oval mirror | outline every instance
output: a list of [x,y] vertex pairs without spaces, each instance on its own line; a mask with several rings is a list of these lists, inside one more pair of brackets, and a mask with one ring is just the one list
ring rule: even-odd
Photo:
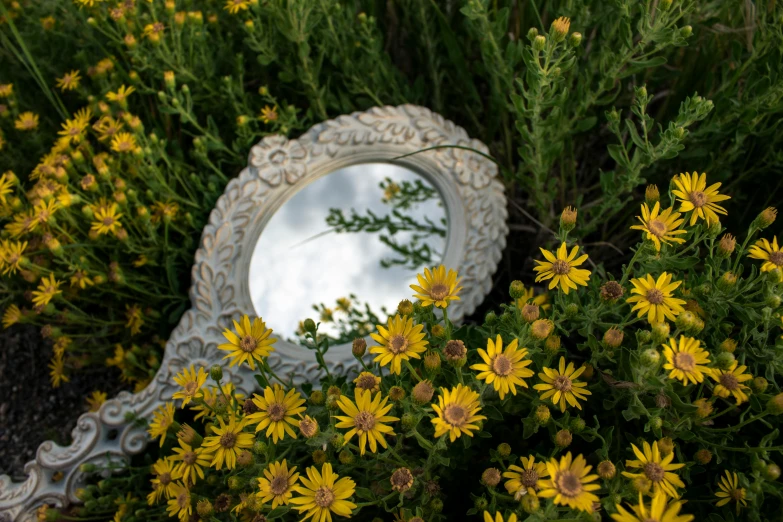
[[365,337],[394,310],[410,284],[416,283],[416,273],[442,262],[448,235],[445,205],[437,189],[424,177],[409,168],[391,163],[366,163],[338,169],[304,186],[279,208],[264,227],[254,249],[249,268],[249,292],[257,315],[264,318],[276,336],[297,343],[303,334],[302,321],[309,317],[320,323],[319,333],[327,335],[337,344],[350,342],[357,337]]

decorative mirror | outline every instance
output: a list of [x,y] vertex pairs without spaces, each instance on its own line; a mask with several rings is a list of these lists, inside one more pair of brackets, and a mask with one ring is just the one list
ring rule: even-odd
[[322,323],[318,330],[336,341],[324,358],[334,373],[354,371],[357,365],[347,341],[375,330],[374,316],[385,320],[384,309],[393,310],[401,299],[411,296],[408,286],[423,267],[443,264],[461,274],[461,299],[449,307],[450,320],[457,322],[475,310],[491,287],[491,278],[505,246],[507,210],[502,185],[484,144],[469,138],[463,129],[424,108],[407,105],[371,109],[317,124],[296,141],[272,135],[251,148],[248,165],[225,189],[205,227],[192,271],[191,309],[186,312],[168,341],[160,370],[151,384],[139,393],[121,392],[95,412],[82,414],[72,434],[74,442],[64,448],[48,440],[39,447],[35,460],[26,464],[27,481],[14,484],[8,476],[0,476],[0,521],[35,520],[34,508],[44,503],[61,506],[78,501],[74,492],[85,483],[79,464],[120,460],[143,451],[149,438],[144,425],[132,419],[146,418],[177,391],[172,377],[184,367],[223,365],[225,378],[244,394],[251,394],[256,384],[248,369],[230,368],[218,346],[224,342],[222,331],[244,313],[263,317],[279,339],[267,361],[278,375],[287,375],[295,384],[318,380],[318,367],[311,352],[296,342],[299,321],[309,316]]

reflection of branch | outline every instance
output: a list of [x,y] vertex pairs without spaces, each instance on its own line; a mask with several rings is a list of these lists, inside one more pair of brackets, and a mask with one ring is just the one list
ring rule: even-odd
[[[336,336],[324,334],[319,328],[319,336],[327,336],[330,340],[330,344],[339,344],[348,343],[359,337],[366,337],[375,330],[375,325],[381,324],[378,315],[370,309],[370,303],[362,303],[358,301],[356,295],[350,293],[349,298],[341,298],[336,300],[336,304],[332,309],[321,303],[311,307],[318,313],[320,322],[334,326],[338,331]],[[305,337],[301,322],[300,329],[296,333],[300,341]],[[387,310],[382,306],[381,311],[383,315],[387,316]]]

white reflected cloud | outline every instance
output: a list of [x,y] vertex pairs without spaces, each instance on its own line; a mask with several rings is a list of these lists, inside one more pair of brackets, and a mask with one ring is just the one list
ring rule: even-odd
[[[380,241],[378,233],[330,233],[326,220],[330,208],[340,208],[347,217],[353,208],[361,215],[370,210],[378,216],[390,215],[391,207],[382,202],[383,192],[379,185],[387,176],[396,182],[425,180],[414,172],[395,165],[381,163],[356,165],[333,172],[301,189],[274,214],[262,233],[253,253],[249,276],[251,298],[257,313],[283,338],[292,337],[300,321],[308,317],[317,319],[311,305],[321,303],[333,308],[336,299],[354,293],[360,301],[367,302],[377,314],[383,306],[391,310],[403,299],[412,295],[408,286],[416,281],[415,274],[424,267],[413,270],[398,266],[383,269],[379,260],[393,256],[392,250]],[[425,216],[436,224],[446,217],[441,201],[430,200],[409,211],[412,218],[420,220]],[[446,238],[432,237],[429,248],[442,254]],[[411,237],[411,233],[398,232],[397,236],[402,244]],[[433,259],[433,264],[439,263],[441,259]]]

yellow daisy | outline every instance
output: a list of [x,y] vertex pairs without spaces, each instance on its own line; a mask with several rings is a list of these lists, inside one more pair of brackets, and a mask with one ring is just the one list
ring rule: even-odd
[[338,421],[336,428],[351,428],[345,435],[345,443],[349,442],[354,435],[358,435],[359,441],[360,454],[364,456],[368,441],[371,453],[376,453],[378,443],[384,448],[388,447],[385,438],[385,434],[394,434],[393,429],[386,423],[397,422],[399,418],[385,415],[392,409],[392,404],[387,405],[388,397],[381,399],[381,392],[373,396],[372,392],[365,390],[356,390],[356,403],[346,396],[341,396],[337,404],[345,416],[334,416]]
[[11,304],[4,310],[2,320],[3,328],[6,329],[15,324],[19,323],[24,315],[23,314],[16,304]]
[[92,221],[91,230],[100,235],[111,233],[115,233],[121,226],[119,219],[122,217],[122,214],[117,212],[118,208],[117,203],[113,203],[107,208],[102,208],[97,210],[94,215],[95,221]]
[[210,465],[216,467],[214,468],[220,471],[225,463],[228,470],[233,469],[236,465],[236,457],[243,450],[252,447],[255,439],[254,435],[250,433],[242,433],[248,419],[239,420],[233,415],[231,415],[227,424],[222,417],[218,417],[220,427],[214,426],[211,431],[216,435],[205,437],[202,446],[204,452],[209,453],[212,458]]
[[533,363],[530,359],[524,360],[528,353],[527,348],[518,348],[518,339],[515,339],[503,349],[503,341],[499,333],[494,344],[490,337],[487,341],[487,351],[478,348],[478,352],[484,363],[473,365],[469,368],[481,372],[476,376],[480,380],[484,380],[488,384],[493,384],[495,390],[499,392],[501,401],[509,391],[516,396],[516,385],[528,388],[527,384],[523,379],[533,376],[534,372],[526,367]]
[[279,505],[287,505],[291,500],[293,489],[299,478],[300,474],[296,472],[296,466],[289,469],[285,459],[281,462],[272,462],[264,471],[264,477],[257,478],[259,489],[257,496],[264,503],[272,502],[272,509],[276,509]]
[[736,502],[736,513],[739,514],[742,507],[747,507],[746,492],[745,488],[739,487],[739,480],[736,472],[731,473],[726,469],[724,478],[722,476],[718,485],[721,491],[714,493],[719,499],[716,504],[719,508],[733,501]]
[[172,462],[178,462],[175,469],[175,473],[186,483],[196,484],[198,478],[202,479],[206,477],[202,468],[210,466],[211,456],[207,454],[200,448],[195,448],[178,438],[179,446],[172,449],[175,454],[170,457]]
[[81,77],[80,76],[80,72],[77,70],[72,70],[64,75],[62,78],[58,78],[56,82],[56,86],[63,92],[77,89],[79,86]]
[[267,124],[278,119],[278,115],[276,109],[272,108],[267,105],[262,109],[259,117],[263,122],[263,123]]
[[298,438],[291,426],[297,426],[298,422],[295,417],[307,409],[302,405],[306,402],[295,389],[291,389],[286,393],[282,385],[276,384],[272,387],[268,386],[264,389],[263,398],[255,393],[252,401],[259,411],[247,416],[245,422],[249,425],[256,424],[255,433],[266,428],[266,437],[271,437],[275,444],[284,438],[286,433],[293,438]]
[[19,270],[24,259],[24,254],[29,242],[13,241],[4,240],[0,245],[0,271],[3,275],[14,274]]
[[745,373],[747,366],[738,366],[738,361],[735,360],[727,370],[717,369],[712,369],[710,375],[717,383],[713,389],[713,393],[718,396],[723,398],[734,397],[737,405],[739,405],[750,400],[744,390],[750,389],[743,383],[754,378],[751,374]]
[[555,457],[546,463],[549,479],[542,481],[541,489],[537,495],[543,498],[554,498],[554,503],[558,505],[566,505],[572,509],[593,513],[593,504],[598,502],[599,498],[592,492],[599,489],[600,485],[591,483],[599,479],[598,475],[589,473],[592,467],[587,465],[583,456],[579,455],[573,459],[570,451],[558,461]]
[[39,117],[38,115],[28,111],[23,113],[19,115],[15,122],[15,128],[19,130],[28,131],[33,130],[38,127],[39,121]]
[[671,192],[682,202],[679,211],[684,213],[691,211],[690,226],[694,225],[698,219],[704,219],[708,225],[719,220],[718,214],[726,215],[727,211],[716,203],[730,199],[731,197],[719,194],[720,182],[707,187],[706,182],[706,173],[702,173],[700,177],[696,171],[691,174],[685,173],[674,177],[673,181],[677,189]]
[[650,445],[646,440],[643,444],[643,452],[635,445],[631,444],[632,449],[638,460],[626,460],[625,468],[639,468],[638,474],[623,470],[622,475],[630,479],[645,478],[652,483],[652,496],[662,493],[674,499],[680,498],[676,488],[685,488],[685,485],[673,471],[677,470],[685,466],[685,464],[672,463],[674,452],[662,457],[657,440]]
[[673,501],[667,504],[668,497],[664,494],[660,493],[653,498],[650,506],[646,508],[640,492],[638,505],[634,506],[629,506],[632,512],[625,509],[620,504],[616,504],[617,513],[611,515],[612,519],[618,522],[692,522],[696,518],[692,515],[679,515],[683,502],[679,501]]
[[197,419],[211,415],[214,408],[219,413],[225,413],[228,407],[226,397],[233,398],[238,401],[244,398],[244,394],[235,393],[235,388],[233,383],[226,383],[221,385],[223,390],[222,393],[218,387],[211,386],[200,389],[203,395],[202,399],[204,403],[193,403],[190,409],[197,412],[193,419]]
[[58,135],[63,136],[69,143],[78,144],[84,137],[84,132],[87,127],[88,122],[77,117],[77,118],[67,120],[61,124],[62,130],[58,131]]
[[175,489],[173,497],[168,502],[168,506],[167,508],[169,517],[178,516],[179,520],[183,522],[188,521],[192,513],[192,503],[189,489],[183,483],[177,483],[174,488]]
[[687,234],[686,230],[678,229],[685,220],[680,218],[680,213],[674,211],[673,206],[660,212],[660,203],[657,201],[651,211],[647,203],[642,203],[641,208],[642,216],[637,218],[643,224],[631,226],[630,229],[645,231],[645,237],[654,243],[657,251],[660,251],[662,242],[666,244],[676,243],[681,244],[685,242],[684,238],[675,237],[679,235]]
[[5,98],[10,97],[13,93],[13,84],[0,84],[0,98]]
[[111,147],[113,151],[121,153],[127,153],[134,152],[137,147],[135,135],[125,132],[119,132],[111,139]]
[[656,281],[650,273],[639,279],[632,279],[631,283],[634,287],[631,291],[632,296],[626,299],[627,303],[636,303],[630,311],[638,311],[638,317],[643,317],[646,313],[649,324],[661,323],[666,319],[674,321],[675,317],[684,310],[683,306],[686,302],[684,300],[672,297],[672,292],[681,285],[682,281],[671,282],[673,275],[663,272]]
[[398,315],[393,318],[389,317],[386,328],[380,325],[375,325],[379,333],[370,333],[371,337],[381,345],[371,347],[369,352],[377,355],[374,360],[382,366],[390,365],[391,374],[400,374],[402,361],[407,361],[412,358],[421,359],[420,354],[425,351],[428,344],[423,331],[424,325],[420,324],[414,326],[412,318]]
[[571,289],[577,290],[577,285],[586,286],[590,276],[590,270],[576,268],[584,263],[588,258],[587,254],[577,257],[580,247],[574,246],[568,254],[567,243],[563,242],[555,254],[542,248],[539,248],[547,261],[535,261],[538,265],[533,270],[539,273],[534,280],[538,282],[552,279],[548,286],[549,290],[559,287],[567,295]]
[[463,434],[472,437],[474,431],[479,429],[478,422],[486,420],[485,416],[477,414],[482,410],[479,401],[479,394],[463,384],[459,384],[450,390],[441,387],[442,393],[439,397],[439,404],[432,404],[433,409],[438,416],[431,421],[435,429],[434,437],[438,438],[448,433],[451,443]]
[[48,201],[41,200],[34,207],[35,214],[34,216],[36,224],[44,224],[48,223],[54,214],[60,209],[60,205],[58,201],[52,199]]
[[505,483],[506,490],[517,499],[527,494],[535,495],[536,491],[540,489],[542,483],[542,479],[548,477],[548,470],[545,462],[536,462],[534,455],[527,457],[519,457],[522,463],[522,467],[513,464],[508,467],[508,471],[504,472],[502,476],[508,479]]
[[102,404],[106,402],[107,397],[107,393],[96,390],[91,393],[86,399],[87,404],[90,412],[97,412],[100,408]]
[[183,368],[182,371],[173,377],[174,381],[183,388],[172,395],[172,399],[183,399],[181,407],[185,406],[193,399],[201,398],[203,395],[201,388],[207,380],[207,374],[202,366],[196,371],[194,365],[191,364],[190,368]]
[[324,463],[320,473],[315,466],[306,469],[307,477],[300,477],[301,486],[294,486],[294,491],[300,495],[291,499],[291,503],[296,505],[295,509],[302,513],[306,513],[300,522],[311,518],[316,522],[332,521],[332,513],[344,517],[350,517],[351,511],[358,506],[348,500],[354,493],[356,484],[351,478],[345,477],[341,478],[333,472],[331,463]]
[[528,303],[539,306],[541,310],[547,310],[551,308],[551,304],[548,304],[549,299],[547,293],[536,295],[533,288],[524,287],[523,295],[516,300],[516,306],[521,309]]
[[[504,522],[504,517],[502,515],[500,511],[496,511],[494,519],[488,511],[484,511],[484,522]],[[517,517],[516,513],[512,513],[505,521],[506,522],[517,522]]]
[[165,441],[169,428],[174,422],[175,407],[173,402],[168,402],[158,407],[153,413],[153,420],[149,423],[148,432],[152,438],[160,437],[160,446],[162,447]]
[[424,268],[424,275],[417,274],[418,285],[410,285],[410,288],[417,292],[414,297],[421,300],[421,305],[425,307],[432,305],[441,308],[446,308],[451,300],[461,300],[457,293],[463,288],[458,286],[461,280],[458,277],[458,273],[450,268],[447,273],[444,264],[432,269]]
[[669,378],[682,381],[682,385],[687,385],[689,381],[694,384],[703,382],[704,378],[704,373],[710,374],[710,369],[703,365],[710,364],[709,353],[703,349],[699,340],[694,338],[684,336],[680,336],[679,340],[669,339],[669,344],[665,345],[663,354],[667,361],[662,368],[670,371]]
[[134,92],[135,92],[135,88],[133,86],[127,87],[125,85],[121,85],[116,92],[109,92],[105,95],[107,100],[116,102],[122,106],[125,106],[127,102],[127,97]]
[[154,477],[151,480],[153,493],[152,497],[148,496],[148,501],[149,505],[154,505],[163,495],[167,499],[172,498],[175,494],[176,490],[174,481],[180,478],[174,467],[173,460],[169,458],[158,459],[152,467]]
[[250,4],[250,0],[227,0],[224,9],[228,10],[230,14],[236,14],[249,8]]
[[32,292],[33,298],[33,303],[37,306],[45,306],[57,295],[61,294],[62,292],[59,288],[61,282],[56,281],[53,273],[50,273],[48,277],[42,277],[39,285],[36,290]]
[[776,236],[773,236],[773,240],[771,244],[767,239],[760,239],[754,243],[754,245],[750,247],[748,256],[753,259],[756,259],[764,261],[761,266],[761,272],[767,272],[776,269],[783,269],[783,253],[778,244]]
[[365,371],[360,373],[354,381],[357,390],[364,390],[369,391],[373,393],[380,391],[380,384],[382,379],[370,372]]
[[62,355],[55,355],[51,360],[48,366],[50,370],[50,378],[53,388],[58,388],[61,384],[70,380],[64,373],[64,360]]
[[579,400],[586,400],[586,396],[592,394],[587,388],[587,383],[575,380],[585,371],[585,365],[576,370],[573,362],[566,364],[565,358],[561,356],[558,369],[543,368],[543,373],[539,373],[538,377],[544,382],[533,387],[540,392],[541,400],[551,399],[553,404],[560,407],[561,412],[565,411],[568,404],[582,410]]
[[12,193],[16,178],[15,174],[11,171],[5,171],[0,177],[0,205],[4,205],[7,204],[6,196]]
[[246,362],[252,371],[256,369],[254,359],[260,362],[271,353],[274,349],[271,345],[277,342],[277,338],[271,338],[272,330],[267,328],[262,318],[253,318],[252,326],[248,316],[244,315],[240,323],[235,320],[233,322],[237,334],[226,328],[223,333],[224,337],[230,342],[219,345],[218,349],[230,352],[224,359],[231,358],[230,367]]

